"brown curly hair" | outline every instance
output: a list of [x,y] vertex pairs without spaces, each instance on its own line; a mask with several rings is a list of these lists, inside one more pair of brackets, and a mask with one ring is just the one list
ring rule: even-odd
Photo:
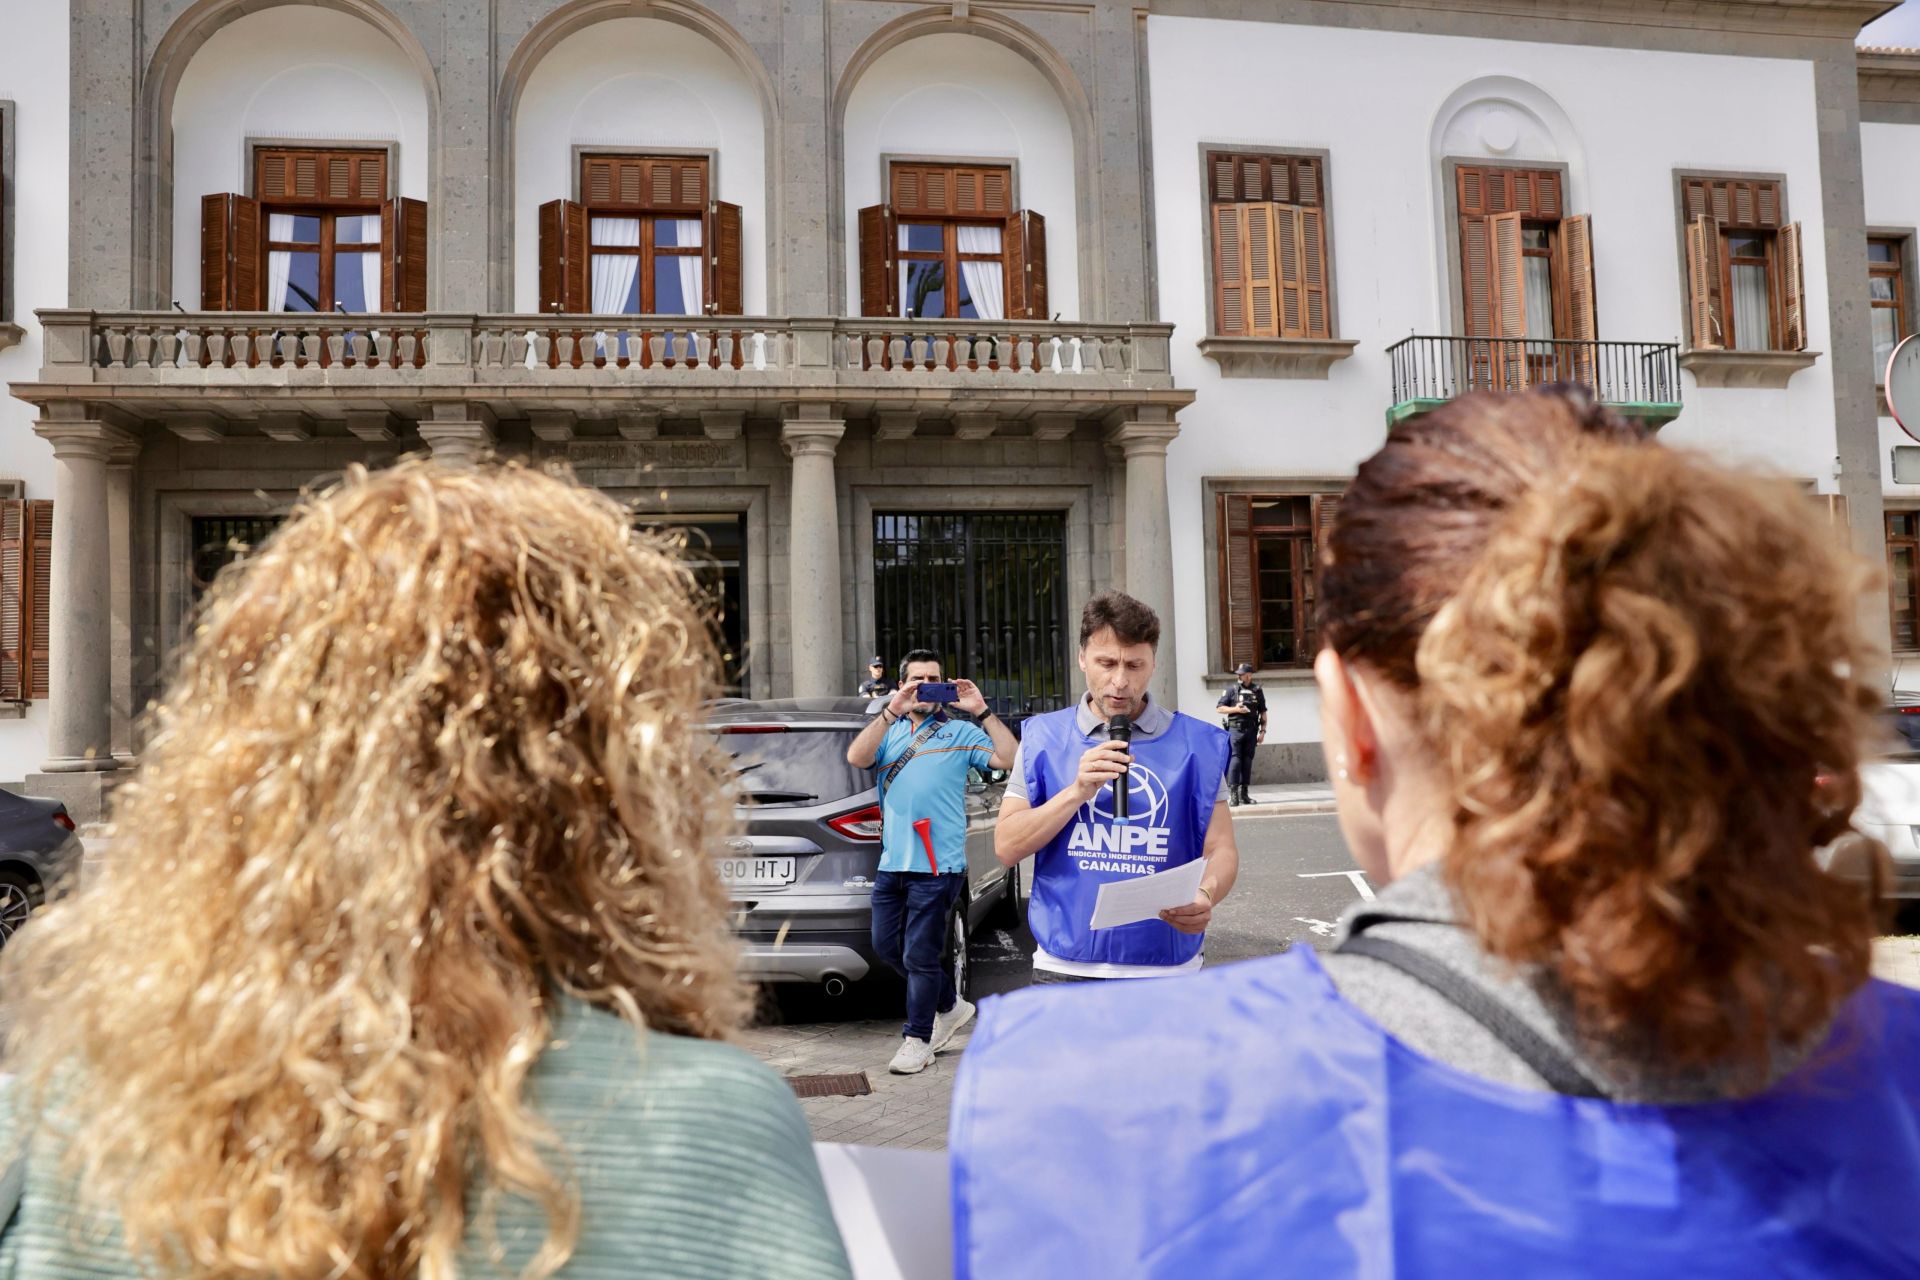
[[704,852],[732,821],[725,764],[700,722],[718,667],[690,576],[666,541],[636,534],[618,505],[565,479],[513,465],[461,471],[412,460],[308,499],[243,568],[218,578],[148,736],[135,777],[115,796],[113,852],[78,895],[54,906],[4,954],[4,986],[15,1022],[6,1048],[35,1108],[53,1114],[88,1204],[117,1215],[130,1249],[170,1275],[367,1278],[452,1277],[473,1206],[505,1190],[543,1207],[550,1233],[529,1274],[551,1274],[576,1240],[578,1201],[550,1132],[524,1097],[529,1072],[550,1039],[552,1000],[563,992],[659,1030],[718,1039],[749,1012],[720,887]]
[[1789,482],[1751,477],[1660,445],[1577,395],[1466,396],[1399,428],[1359,472],[1339,509],[1320,573],[1319,632],[1333,651],[1411,693],[1419,728],[1451,788],[1454,833],[1441,869],[1468,923],[1491,955],[1544,969],[1566,992],[1584,1033],[1645,1048],[1676,1068],[1713,1066],[1760,1077],[1777,1047],[1804,1045],[1869,974],[1874,918],[1870,895],[1820,869],[1812,852],[1845,832],[1860,790],[1858,768],[1878,696],[1860,677],[1874,666],[1854,611],[1874,575],[1817,522],[1803,493]]

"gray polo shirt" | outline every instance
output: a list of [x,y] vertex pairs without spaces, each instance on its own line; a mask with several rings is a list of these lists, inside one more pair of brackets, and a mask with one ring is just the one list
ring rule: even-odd
[[[1142,712],[1133,725],[1134,740],[1151,740],[1166,732],[1172,723],[1174,714],[1153,702],[1150,696],[1144,700]],[[1024,773],[1024,742],[1016,751],[1004,795],[1031,804]],[[1094,710],[1090,694],[1084,694],[1078,705],[1076,723],[1083,734],[1100,735],[1106,721]],[[1224,777],[1216,793],[1216,804],[1229,798]]]

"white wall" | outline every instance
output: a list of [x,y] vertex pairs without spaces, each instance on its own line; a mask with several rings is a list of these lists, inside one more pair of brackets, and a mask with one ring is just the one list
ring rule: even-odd
[[[1866,222],[1868,227],[1920,229],[1920,125],[1866,123],[1861,126],[1862,157]],[[1920,484],[1896,484],[1892,477],[1891,451],[1894,446],[1920,444],[1902,430],[1892,417],[1883,415],[1879,422],[1883,461],[1883,492],[1889,497],[1909,502],[1920,500]]]
[[624,18],[593,24],[562,41],[533,69],[516,116],[514,158],[514,306],[521,312],[538,311],[538,206],[548,201],[578,194],[573,146],[713,150],[717,155],[712,187],[716,198],[743,207],[743,303],[748,314],[766,314],[768,217],[764,109],[758,92],[746,73],[720,45],[682,26],[661,20]]
[[[1149,21],[1154,187],[1162,319],[1175,323],[1173,366],[1179,382],[1198,390],[1168,463],[1177,575],[1180,702],[1191,713],[1212,707],[1201,676],[1214,663],[1207,646],[1203,476],[1346,476],[1383,441],[1391,381],[1385,348],[1407,334],[1453,334],[1442,159],[1449,156],[1498,162],[1563,161],[1569,166],[1569,209],[1593,216],[1600,337],[1613,340],[1672,341],[1682,338],[1684,275],[1673,182],[1675,168],[1783,173],[1790,215],[1803,223],[1808,244],[1822,244],[1812,69],[1809,63],[1153,16]],[[1361,345],[1323,381],[1224,379],[1194,346],[1206,325],[1204,208],[1198,157],[1202,143],[1327,149],[1337,333]],[[1822,359],[1781,391],[1700,390],[1683,374],[1684,413],[1662,431],[1664,440],[1766,462],[1831,489],[1835,448],[1830,362]],[[1270,687],[1270,741],[1312,741],[1320,736],[1309,686]],[[1824,256],[1806,261],[1811,349],[1828,349]],[[1255,99],[1215,91],[1235,83],[1273,86]]]
[[419,71],[386,35],[358,18],[327,9],[287,6],[246,15],[223,28],[197,53],[183,75],[173,107],[173,297],[191,310],[199,306],[200,198],[209,193],[246,192],[249,139],[295,139],[337,144],[398,143],[398,194],[429,199],[429,97]]
[[857,212],[886,200],[883,156],[1013,160],[1019,206],[1040,213],[1046,220],[1049,307],[1067,320],[1081,318],[1074,151],[1071,123],[1053,86],[1026,60],[1005,47],[980,37],[942,33],[915,38],[885,53],[870,66],[849,95],[844,124],[846,291],[850,310],[858,310]]
[[[34,381],[42,361],[42,338],[34,311],[66,305],[68,259],[69,49],[67,0],[35,0],[34,4],[9,6],[6,38],[0,41],[0,99],[14,103],[15,169],[12,189],[15,211],[14,237],[6,267],[13,280],[13,320],[25,330],[22,342],[0,353],[0,382]],[[8,395],[0,399],[0,477],[24,479],[28,498],[54,498],[53,450],[32,433],[33,407]],[[39,768],[46,755],[47,703],[35,702],[24,719],[0,719],[0,782],[17,781]]]

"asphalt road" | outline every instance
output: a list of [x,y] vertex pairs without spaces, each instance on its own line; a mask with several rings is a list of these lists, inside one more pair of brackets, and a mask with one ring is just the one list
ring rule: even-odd
[[[1273,815],[1235,818],[1235,830],[1242,862],[1237,886],[1216,913],[1205,944],[1208,964],[1275,954],[1297,941],[1323,949],[1331,945],[1335,924],[1346,908],[1369,892],[1348,855],[1333,815]],[[859,983],[836,1001],[809,987],[771,988],[763,1005],[763,1023],[790,1026],[899,1016],[900,990],[890,982]],[[974,996],[1001,993],[1029,985],[1033,940],[1024,927],[1017,931],[987,930],[976,936],[970,949]]]

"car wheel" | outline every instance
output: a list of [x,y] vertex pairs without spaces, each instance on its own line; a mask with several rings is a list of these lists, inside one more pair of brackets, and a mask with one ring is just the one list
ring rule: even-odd
[[948,937],[948,959],[959,999],[968,999],[971,978],[969,917],[970,889],[964,885],[956,899],[951,918]]
[[0,871],[0,947],[4,947],[7,941],[26,923],[42,903],[42,888],[31,876],[15,871]]
[[1025,901],[1021,892],[1021,864],[1017,863],[1007,870],[1000,896],[995,906],[993,922],[1015,933],[1025,925]]

